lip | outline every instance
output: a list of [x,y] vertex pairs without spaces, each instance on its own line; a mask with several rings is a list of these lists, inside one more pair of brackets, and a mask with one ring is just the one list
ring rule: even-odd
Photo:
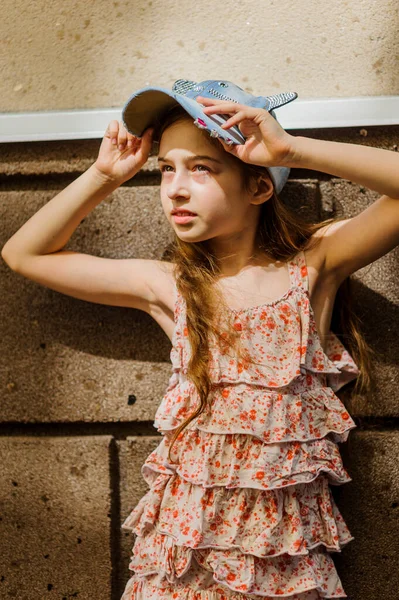
[[172,209],[171,213],[173,217],[176,213],[186,213],[188,217],[189,216],[196,216],[196,213],[193,212],[188,210],[189,209]]
[[183,215],[172,214],[172,217],[176,223],[180,224],[184,224],[189,222],[193,220],[198,215],[186,212],[186,213],[187,214]]

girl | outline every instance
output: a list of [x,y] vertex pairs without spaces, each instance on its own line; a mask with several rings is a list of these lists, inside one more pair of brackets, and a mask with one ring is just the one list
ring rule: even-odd
[[[337,443],[345,441],[355,424],[335,392],[356,377],[357,390],[368,390],[369,351],[343,293],[350,275],[393,249],[399,242],[399,159],[395,153],[370,147],[317,140],[288,134],[266,110],[234,102],[196,97],[205,115],[231,115],[223,127],[239,126],[246,143],[230,146],[195,126],[192,117],[177,105],[139,139],[127,131],[122,122],[112,121],[106,130],[95,164],[31,217],[4,246],[2,256],[13,270],[52,289],[88,301],[140,309],[153,316],[172,341],[172,376],[154,419],[163,439],[142,465],[142,474],[150,488],[122,525],[137,534],[130,567],[134,573],[126,585],[122,600],[145,599],[211,600],[285,597],[294,600],[347,597],[330,556],[353,539],[334,501],[328,484],[339,485],[351,480],[342,463]],[[135,175],[147,161],[153,140],[159,142],[160,192],[162,207],[175,235],[168,260],[104,259],[62,249],[84,217],[116,188]],[[268,170],[271,166],[306,168],[349,179],[383,195],[354,218],[308,224],[281,203]],[[346,343],[347,349],[332,331],[334,299],[341,299],[336,326]],[[182,211],[191,211],[191,218],[179,216]]]

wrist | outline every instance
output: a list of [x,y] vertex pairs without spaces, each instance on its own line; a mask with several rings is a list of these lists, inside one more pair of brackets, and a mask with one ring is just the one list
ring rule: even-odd
[[303,168],[304,166],[303,162],[304,152],[304,143],[305,145],[308,138],[301,136],[291,136],[292,140],[290,153],[287,160],[287,166],[290,168]]
[[106,187],[112,189],[116,189],[125,182],[123,181],[119,181],[112,177],[113,176],[108,175],[102,171],[97,167],[96,163],[94,163],[89,167],[88,171],[91,175],[96,183],[101,187]]

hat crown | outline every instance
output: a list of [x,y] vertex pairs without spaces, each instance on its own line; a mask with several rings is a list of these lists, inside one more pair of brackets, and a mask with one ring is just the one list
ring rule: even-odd
[[173,84],[172,91],[190,98],[194,99],[199,95],[204,97],[213,98],[230,101],[249,106],[261,108],[271,111],[290,102],[298,97],[297,93],[293,92],[287,92],[269,96],[255,96],[247,92],[237,85],[227,80],[206,80],[198,83],[190,80],[179,79]]
[[172,90],[177,93],[184,95],[190,98],[195,98],[199,95],[211,98],[216,98],[222,100],[229,100],[237,103],[250,104],[255,97],[251,94],[246,92],[241,88],[232,82],[224,80],[206,80],[199,83],[187,80],[177,80],[173,85]]

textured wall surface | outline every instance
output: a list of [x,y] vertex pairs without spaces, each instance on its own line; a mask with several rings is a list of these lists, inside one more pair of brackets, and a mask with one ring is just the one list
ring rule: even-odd
[[4,0],[1,5],[0,35],[3,51],[0,55],[0,111],[27,111],[120,106],[134,90],[149,84],[170,85],[178,78],[198,80],[219,78],[230,80],[247,90],[259,95],[296,90],[300,98],[392,95],[399,94],[399,6],[397,0],[343,0],[298,2],[294,0],[240,0],[186,2],[182,0],[98,0],[88,3],[77,0],[34,0],[22,1]]
[[[140,311],[89,303],[63,295],[16,274],[1,260],[0,413],[0,598],[70,600],[118,600],[130,575],[128,565],[134,538],[120,526],[147,488],[140,471],[142,463],[161,440],[152,423],[171,371],[169,339],[150,316]],[[338,393],[354,418],[365,417],[365,424],[352,431],[348,442],[339,448],[352,481],[331,490],[355,540],[333,557],[349,600],[394,599],[399,588],[398,561],[399,483],[398,322],[399,303],[398,270],[398,248],[354,274],[355,310],[363,318],[363,332],[377,355],[372,374],[376,381],[376,392],[352,405],[349,398],[350,386]],[[138,176],[114,192],[86,217],[68,242],[66,248],[112,258],[161,258],[170,240],[170,231],[159,201],[158,181],[152,157]],[[0,247],[35,212],[95,161],[100,142],[93,141],[11,144],[0,147]],[[353,217],[378,198],[378,194],[352,183],[313,171],[293,169],[281,197],[287,205],[316,221],[332,216]],[[397,150],[399,127],[358,129],[300,131],[301,135]]]

